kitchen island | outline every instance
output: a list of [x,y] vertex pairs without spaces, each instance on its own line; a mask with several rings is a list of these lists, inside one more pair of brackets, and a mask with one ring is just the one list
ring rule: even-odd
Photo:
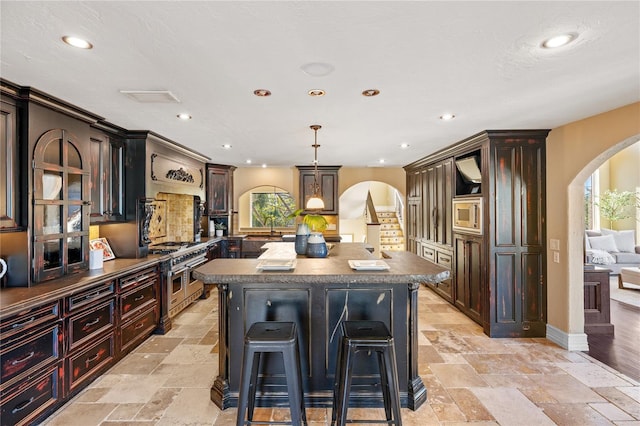
[[[244,339],[244,334],[253,323],[260,321],[291,321],[296,323],[299,337],[306,406],[323,407],[331,406],[335,366],[339,338],[338,327],[341,320],[377,320],[385,323],[394,336],[398,369],[401,405],[415,410],[426,401],[426,389],[418,373],[417,294],[420,283],[443,281],[450,273],[445,269],[408,252],[389,252],[382,260],[389,266],[388,270],[367,271],[351,269],[348,260],[377,260],[362,244],[354,243],[335,244],[324,259],[298,257],[294,269],[285,271],[263,271],[258,269],[260,259],[216,259],[196,269],[192,274],[206,284],[217,284],[219,299],[219,373],[211,390],[211,400],[222,409],[237,405]],[[288,401],[282,360],[269,354],[264,356],[264,366],[261,370],[257,398],[257,406],[287,406]],[[370,356],[363,356],[354,373],[351,405],[365,407],[382,406],[379,388],[376,360]]]

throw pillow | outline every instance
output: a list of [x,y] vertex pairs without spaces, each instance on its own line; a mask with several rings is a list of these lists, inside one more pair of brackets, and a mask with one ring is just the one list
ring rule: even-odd
[[619,252],[635,252],[635,234],[634,230],[626,230],[618,231],[606,229],[602,229],[602,235],[612,235],[615,241],[616,246]]
[[590,262],[596,264],[600,264],[607,265],[615,263],[615,259],[612,255],[605,251],[601,250],[590,250],[589,255],[590,253]]
[[607,252],[619,252],[615,242],[613,235],[604,235],[599,237],[590,237],[589,240],[592,249],[603,250]]

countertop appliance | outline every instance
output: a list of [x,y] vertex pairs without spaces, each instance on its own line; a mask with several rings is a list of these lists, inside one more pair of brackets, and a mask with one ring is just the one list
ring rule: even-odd
[[204,287],[202,282],[195,279],[192,275],[193,270],[199,266],[207,262],[207,243],[201,242],[164,242],[149,246],[149,252],[153,254],[170,254],[171,256],[167,273],[167,285],[165,290],[165,297],[168,302],[167,306],[168,316],[172,318],[202,295]]

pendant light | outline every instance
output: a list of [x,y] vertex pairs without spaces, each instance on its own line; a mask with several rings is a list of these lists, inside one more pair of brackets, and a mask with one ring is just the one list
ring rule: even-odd
[[319,125],[311,125],[310,128],[315,132],[314,143],[312,146],[314,149],[314,172],[313,193],[312,197],[308,199],[306,205],[306,209],[313,210],[322,210],[325,206],[320,194],[320,187],[318,183],[318,167],[317,150],[320,145],[317,142],[317,131],[322,127]]

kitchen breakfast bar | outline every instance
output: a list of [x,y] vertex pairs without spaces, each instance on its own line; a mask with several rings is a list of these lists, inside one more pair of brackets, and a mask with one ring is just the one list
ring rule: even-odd
[[[196,269],[192,274],[207,285],[217,285],[219,300],[219,373],[211,390],[211,400],[222,409],[237,406],[244,339],[245,333],[253,323],[261,321],[290,321],[296,323],[300,345],[301,365],[306,406],[331,407],[334,376],[339,336],[339,323],[344,320],[375,320],[384,322],[394,336],[398,371],[401,405],[415,410],[426,401],[427,391],[418,373],[417,294],[420,283],[443,281],[450,273],[445,269],[408,252],[387,252],[381,260],[390,268],[386,270],[370,270],[352,269],[349,261],[360,261],[364,266],[379,258],[369,252],[362,243],[338,243],[330,250],[327,258],[297,258],[291,270],[265,270],[258,268],[263,259],[215,259]],[[282,358],[268,354],[263,358],[257,395],[256,406],[288,406],[288,400]],[[375,357],[364,355],[357,363],[353,378],[351,405],[363,407],[382,406]]]

